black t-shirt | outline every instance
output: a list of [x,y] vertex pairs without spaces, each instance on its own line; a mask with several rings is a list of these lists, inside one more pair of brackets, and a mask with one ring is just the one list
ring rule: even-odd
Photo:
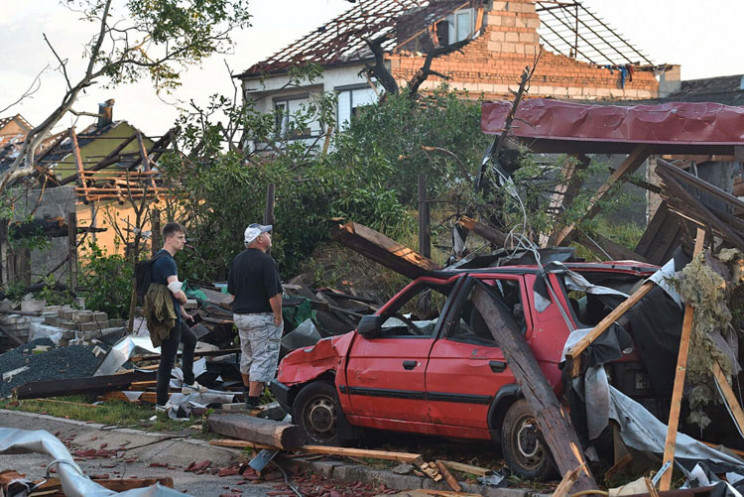
[[228,279],[228,292],[234,296],[233,313],[243,314],[272,312],[269,299],[282,292],[281,282],[275,261],[269,256],[260,250],[252,248],[248,248],[236,256],[232,263]]
[[[165,285],[167,286],[168,282],[167,281],[168,277],[175,275],[177,276],[177,267],[174,258],[169,252],[162,248],[155,256],[155,259],[152,265],[152,282]],[[180,322],[180,304],[175,298],[175,297],[171,291],[171,296],[178,319]]]

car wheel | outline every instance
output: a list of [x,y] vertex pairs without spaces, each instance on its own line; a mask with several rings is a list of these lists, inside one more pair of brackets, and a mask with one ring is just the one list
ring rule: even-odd
[[302,388],[292,405],[292,418],[294,423],[299,426],[312,443],[323,445],[339,445],[338,418],[339,406],[335,386],[326,382],[318,381],[309,384]]
[[535,417],[526,400],[520,398],[510,406],[504,418],[501,433],[501,446],[505,461],[514,473],[527,479],[536,480],[546,480],[554,474],[553,464],[551,455],[541,436]]

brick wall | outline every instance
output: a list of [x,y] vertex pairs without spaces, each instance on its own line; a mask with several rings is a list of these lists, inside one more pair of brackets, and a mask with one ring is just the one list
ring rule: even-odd
[[[524,67],[532,64],[540,48],[537,30],[540,24],[539,16],[536,12],[534,2],[530,0],[514,0],[510,1],[493,1],[493,8],[485,17],[484,32],[464,48],[461,53],[457,52],[435,59],[430,69],[451,77],[447,82],[452,88],[461,89],[491,99],[510,97],[509,88],[517,89]],[[533,97],[550,97],[587,100],[600,99],[640,99],[658,97],[659,85],[652,72],[634,72],[632,81],[627,80],[621,89],[619,72],[599,67],[550,52],[544,49],[531,83],[529,95]],[[404,85],[423,64],[426,56],[403,51],[389,56],[391,71],[400,84]],[[433,88],[445,81],[431,75],[421,89]]]

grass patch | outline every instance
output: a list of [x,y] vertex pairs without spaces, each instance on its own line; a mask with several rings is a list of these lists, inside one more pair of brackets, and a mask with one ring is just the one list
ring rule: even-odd
[[[45,399],[8,400],[0,401],[0,408],[4,409],[49,415],[62,418],[95,423],[106,425],[140,429],[148,431],[163,432],[182,431],[200,423],[204,426],[207,420],[203,418],[192,416],[191,422],[171,420],[164,415],[158,415],[154,420],[150,419],[155,415],[154,406],[147,404],[139,405],[118,400],[114,400],[99,404],[90,404],[85,396],[68,396]],[[190,436],[197,436],[201,438],[209,438],[208,434],[200,428],[190,430]]]

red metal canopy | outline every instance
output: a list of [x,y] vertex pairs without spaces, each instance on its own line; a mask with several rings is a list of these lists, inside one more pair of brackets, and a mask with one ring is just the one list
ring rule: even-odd
[[[531,99],[523,102],[519,105],[511,133],[537,151],[567,153],[573,152],[592,153],[628,153],[639,144],[650,144],[654,147],[651,153],[709,153],[733,155],[735,146],[744,146],[744,107],[725,106],[717,103],[679,102],[625,107],[613,105],[582,104],[545,99]],[[506,118],[512,106],[512,102],[500,101],[482,103],[481,127],[483,132],[490,134],[500,134],[503,130]]]

